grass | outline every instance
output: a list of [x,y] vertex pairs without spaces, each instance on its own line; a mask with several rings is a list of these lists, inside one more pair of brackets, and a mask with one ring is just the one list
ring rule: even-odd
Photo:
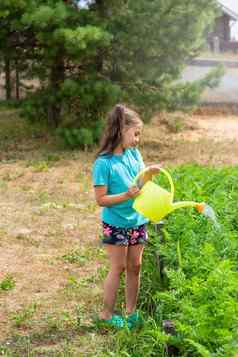
[[2,281],[0,283],[0,291],[7,291],[13,289],[15,286],[15,282],[14,277],[10,275],[6,275]]
[[[99,210],[94,201],[91,180],[91,166],[94,159],[94,152],[66,151],[58,147],[54,137],[48,134],[43,126],[29,126],[23,119],[19,118],[19,112],[12,110],[1,110],[0,115],[0,193],[1,201],[0,243],[1,253],[0,292],[0,354],[7,356],[109,356],[115,346],[115,341],[121,336],[96,330],[92,323],[92,316],[100,310],[102,297],[102,283],[107,270],[107,260],[98,238],[100,230]],[[224,140],[219,146],[205,137],[196,141],[190,141],[187,134],[191,135],[197,130],[170,134],[166,126],[161,125],[159,117],[146,127],[142,149],[146,164],[161,162],[165,167],[195,161],[200,164],[224,165],[232,163],[232,158],[236,158],[237,144]],[[136,335],[131,339],[136,341]]]

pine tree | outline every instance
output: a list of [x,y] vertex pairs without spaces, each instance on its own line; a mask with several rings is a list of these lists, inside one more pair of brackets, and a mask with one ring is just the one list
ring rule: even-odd
[[[169,106],[173,107],[173,100],[176,89],[174,83],[179,77],[187,61],[198,54],[204,44],[205,34],[212,27],[216,12],[216,2],[212,0],[153,0],[149,1],[143,0],[130,0],[121,5],[110,9],[110,17],[106,24],[106,28],[113,36],[110,52],[109,61],[105,67],[109,70],[110,79],[116,83],[120,83],[120,87],[124,89],[126,101],[131,100],[142,107],[146,106],[154,110]],[[180,103],[174,103],[175,107]]]
[[86,93],[88,87],[90,87],[91,82],[97,82],[98,74],[94,65],[99,51],[108,45],[110,41],[110,34],[105,31],[102,27],[95,24],[87,10],[78,8],[75,2],[71,1],[42,1],[32,1],[22,19],[23,23],[31,28],[35,35],[37,43],[35,50],[37,53],[37,64],[43,81],[47,82],[47,89],[43,94],[45,101],[42,106],[47,107],[48,117],[49,121],[57,126],[62,115],[68,104],[70,110],[72,105],[71,99],[77,97],[81,105],[88,101],[87,108],[91,103],[90,93]]
[[[3,64],[3,68],[5,75],[5,83],[6,99],[8,100],[12,98],[13,84],[12,75],[12,71],[15,70],[16,72],[16,78],[18,78],[19,59],[21,50],[20,44],[21,30],[22,32],[19,19],[23,12],[24,7],[24,3],[20,1],[12,0],[7,1],[1,1],[0,6],[0,57]],[[16,94],[18,94],[18,88],[16,88]]]
[[[12,62],[12,52],[25,66],[24,71],[33,78],[39,78],[41,84],[37,92],[33,93],[25,105],[25,110],[32,119],[48,118],[49,124],[56,126],[93,127],[95,123],[116,100],[124,100],[137,105],[142,109],[149,108],[149,111],[164,108],[172,109],[179,105],[186,105],[186,97],[191,102],[197,98],[205,82],[188,87],[174,85],[187,60],[196,55],[201,48],[205,37],[204,32],[212,25],[215,14],[215,0],[94,0],[81,2],[74,0],[2,0],[0,4],[0,22],[6,25],[0,27],[1,43],[9,44],[9,37],[14,39],[11,44],[0,47],[0,55]],[[17,44],[18,56],[14,50],[13,44]]]

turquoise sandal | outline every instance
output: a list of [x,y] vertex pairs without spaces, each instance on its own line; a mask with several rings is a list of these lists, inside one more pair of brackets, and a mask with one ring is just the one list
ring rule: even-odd
[[111,318],[106,320],[97,318],[95,321],[96,325],[100,328],[113,328],[120,329],[125,327],[125,320],[121,317],[123,316],[117,315],[112,315],[112,317]]
[[143,320],[138,311],[133,312],[135,313],[130,314],[127,318],[127,325],[129,329],[137,328],[142,327],[143,323]]

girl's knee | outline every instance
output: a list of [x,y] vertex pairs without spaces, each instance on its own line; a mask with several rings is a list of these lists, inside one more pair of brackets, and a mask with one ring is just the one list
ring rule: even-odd
[[141,263],[139,262],[137,263],[131,264],[131,263],[127,265],[127,272],[130,272],[136,274],[136,275],[140,273],[141,267]]
[[111,267],[111,271],[114,273],[119,274],[119,275],[125,271],[126,267],[126,265],[124,264],[117,264],[119,265],[114,265]]

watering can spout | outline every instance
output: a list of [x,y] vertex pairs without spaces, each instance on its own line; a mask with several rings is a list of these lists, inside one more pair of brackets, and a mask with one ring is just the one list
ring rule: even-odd
[[178,201],[180,202],[173,203],[172,206],[173,206],[173,210],[175,210],[179,208],[193,207],[197,209],[198,212],[202,212],[202,204],[194,201]]

